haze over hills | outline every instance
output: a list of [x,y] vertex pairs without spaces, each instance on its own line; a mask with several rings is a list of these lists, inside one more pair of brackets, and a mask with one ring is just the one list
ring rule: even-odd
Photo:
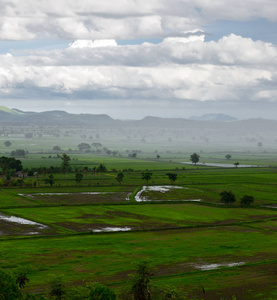
[[64,111],[26,112],[15,109],[10,109],[2,106],[0,109],[0,125],[5,126],[27,126],[31,125],[38,126],[55,126],[67,128],[76,126],[86,128],[125,128],[132,128],[141,129],[146,131],[151,128],[156,129],[165,129],[188,131],[196,135],[198,133],[204,136],[219,134],[228,138],[232,136],[247,138],[250,136],[255,136],[259,139],[263,139],[268,136],[273,140],[277,140],[277,120],[256,119],[238,120],[227,115],[219,114],[208,114],[201,117],[195,117],[191,119],[175,118],[165,118],[148,116],[140,120],[116,120],[105,114],[71,114]]
[[11,124],[14,123],[19,124],[54,125],[58,125],[67,124],[68,122],[72,122],[77,125],[77,124],[82,125],[94,123],[108,123],[115,122],[117,123],[122,122],[126,123],[130,122],[150,124],[164,122],[169,122],[176,123],[183,122],[191,120],[196,121],[210,121],[229,122],[236,121],[240,122],[239,120],[231,116],[224,114],[205,114],[201,116],[192,116],[188,119],[180,118],[170,118],[154,117],[148,116],[140,120],[122,120],[114,119],[109,116],[105,114],[73,114],[58,110],[39,112],[31,112],[29,111],[25,112],[14,108],[12,109],[2,106],[0,106],[0,123],[7,123]]
[[227,149],[227,151],[245,149],[259,149],[259,151],[274,150],[277,146],[277,120],[255,119],[241,120],[237,120],[227,115],[214,114],[201,116],[196,120],[180,118],[166,118],[147,116],[140,120],[120,120],[114,119],[105,114],[73,114],[62,111],[26,112],[15,109],[8,109],[4,107],[0,107],[0,137],[13,139],[24,138],[25,134],[30,135],[34,138],[40,139],[44,139],[46,144],[49,137],[70,139],[71,145],[74,140],[76,145],[81,142],[101,141],[106,147],[121,149],[152,149],[163,148],[169,151],[178,151],[189,148],[201,150],[212,149]]

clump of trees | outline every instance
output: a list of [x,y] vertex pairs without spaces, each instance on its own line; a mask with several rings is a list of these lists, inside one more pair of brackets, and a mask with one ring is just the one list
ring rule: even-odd
[[11,156],[16,157],[26,157],[27,152],[23,149],[17,149],[11,152]]
[[[220,194],[220,201],[226,204],[232,204],[236,202],[236,198],[233,192],[231,191],[222,191]],[[245,195],[240,199],[240,206],[243,207],[247,207],[253,204],[254,202],[254,198],[253,196]]]
[[148,262],[141,262],[136,265],[136,270],[120,295],[118,295],[111,289],[107,286],[97,282],[89,283],[84,287],[72,287],[70,288],[65,285],[61,277],[53,277],[49,285],[50,288],[47,297],[30,294],[23,295],[22,290],[29,281],[28,274],[24,271],[15,276],[1,269],[0,270],[0,300],[42,300],[51,299],[62,300],[60,299],[69,300],[83,299],[94,300],[114,300],[118,299],[127,300],[152,300],[156,299],[165,300],[170,299],[183,300],[187,299],[183,290],[173,286],[165,286],[162,288],[158,288],[152,285],[151,281],[155,274],[152,268]]

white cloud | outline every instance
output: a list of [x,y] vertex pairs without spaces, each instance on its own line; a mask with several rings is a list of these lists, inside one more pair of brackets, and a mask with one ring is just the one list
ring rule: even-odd
[[114,40],[110,39],[106,39],[104,40],[97,40],[93,41],[89,40],[77,40],[70,44],[69,47],[70,48],[96,48],[101,47],[99,48],[106,47],[112,47],[117,46],[117,42]]
[[37,51],[25,56],[0,56],[0,98],[37,98],[68,97],[73,101],[80,99],[112,99],[116,98],[129,99],[175,99],[182,101],[190,99],[200,101],[246,101],[255,101],[259,100],[277,102],[276,96],[277,76],[277,49],[274,45],[232,35],[224,37],[217,42],[204,42],[201,33],[197,31],[194,36],[190,34],[186,37],[185,43],[179,38],[157,44],[146,43],[141,45],[109,47],[110,44],[115,45],[113,41],[105,41],[101,42],[83,41],[76,42],[77,47],[70,47],[64,50],[44,51]]
[[46,0],[0,0],[0,40],[22,40],[40,38],[83,39],[123,39],[147,37],[166,37],[172,33],[197,28],[201,28],[208,23],[217,20],[249,20],[257,18],[264,18],[271,21],[277,22],[277,4],[275,0],[235,0],[231,1],[215,0],[176,0],[172,1],[164,0],[119,0],[115,1],[109,0],[96,1],[78,0]]

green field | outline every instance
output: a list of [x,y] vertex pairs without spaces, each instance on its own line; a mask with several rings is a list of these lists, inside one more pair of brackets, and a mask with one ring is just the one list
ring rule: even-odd
[[[4,218],[0,218],[0,260],[2,268],[16,273],[22,267],[28,268],[30,281],[23,290],[46,296],[49,292],[49,282],[53,276],[61,276],[68,287],[85,285],[90,282],[97,281],[108,285],[119,293],[129,283],[129,275],[133,273],[137,262],[149,261],[156,272],[151,284],[161,287],[170,284],[184,289],[188,294],[189,299],[194,296],[200,299],[232,299],[233,294],[239,299],[277,299],[276,269],[277,265],[277,169],[273,167],[227,168],[187,165],[179,163],[185,160],[173,155],[158,160],[146,157],[137,159],[80,154],[73,154],[72,166],[98,166],[101,162],[108,168],[107,172],[99,173],[86,172],[81,183],[75,183],[75,173],[54,174],[55,181],[52,187],[44,182],[49,173],[42,173],[24,180],[35,181],[37,185],[1,186],[0,195],[0,215],[20,217],[36,223],[20,224]],[[38,154],[33,154],[27,159],[22,160],[25,168],[57,166],[62,162],[57,158],[41,159]],[[136,202],[134,197],[146,184],[141,175],[146,169],[153,173],[148,185],[152,187],[163,186],[174,186],[163,192],[159,190],[146,190],[140,195],[148,201]],[[223,205],[220,201],[220,191],[232,191],[238,200],[232,205]],[[243,195],[252,195],[255,200],[251,207],[241,208],[239,201]],[[261,155],[252,160],[246,155],[239,160],[259,165],[269,157]],[[117,173],[122,170],[124,174],[123,182],[119,183],[115,180]],[[177,180],[172,183],[167,177],[168,172],[177,174]],[[219,158],[213,159],[207,154],[207,161],[219,162]],[[119,231],[105,232],[108,227]]]

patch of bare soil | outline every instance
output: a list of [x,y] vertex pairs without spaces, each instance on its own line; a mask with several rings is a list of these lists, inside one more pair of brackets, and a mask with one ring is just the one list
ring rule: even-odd
[[43,228],[38,225],[23,224],[11,222],[4,220],[0,220],[0,236],[18,236],[39,235],[54,235],[58,233],[54,230],[54,229],[47,226],[48,227],[43,227]]
[[128,193],[126,192],[122,192],[118,193],[101,193],[97,194],[89,193],[84,193],[60,194],[32,194],[32,199],[39,201],[42,203],[57,204],[66,204],[70,205],[74,204],[78,204],[101,203],[111,203],[122,202],[126,201],[126,200]]
[[194,287],[190,294],[195,296],[201,297],[203,300],[232,299],[233,294],[237,300],[270,299],[276,299],[276,293],[274,297],[273,293],[276,289],[276,272],[277,264],[275,263],[271,264],[248,266],[242,266],[236,270],[237,272],[231,276],[226,277],[228,270],[222,270],[216,278],[217,282],[213,282],[213,286],[204,285],[205,295],[199,287],[198,289]]

